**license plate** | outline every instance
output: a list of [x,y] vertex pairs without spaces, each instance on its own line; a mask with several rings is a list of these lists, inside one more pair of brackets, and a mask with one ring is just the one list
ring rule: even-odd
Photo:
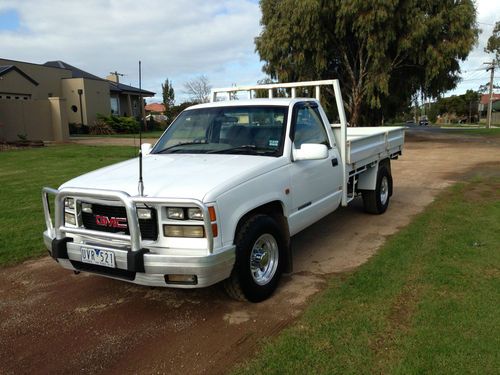
[[81,262],[97,265],[113,268],[115,268],[115,255],[112,251],[81,247]]

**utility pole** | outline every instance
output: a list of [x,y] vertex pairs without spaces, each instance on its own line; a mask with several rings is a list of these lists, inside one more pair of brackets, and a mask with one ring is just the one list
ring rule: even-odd
[[487,120],[487,128],[491,128],[492,112],[493,92],[494,69],[495,67],[495,60],[491,60],[493,61],[490,63],[483,63],[489,65],[486,71],[491,71],[490,75],[489,90],[488,113]]

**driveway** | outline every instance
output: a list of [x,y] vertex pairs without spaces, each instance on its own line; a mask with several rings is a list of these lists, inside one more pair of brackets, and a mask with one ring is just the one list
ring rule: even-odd
[[294,272],[284,277],[278,290],[272,298],[260,304],[241,303],[229,300],[219,286],[198,290],[181,290],[141,287],[118,281],[86,274],[76,275],[59,267],[52,259],[45,257],[0,270],[0,353],[1,373],[40,373],[63,374],[80,372],[110,374],[137,373],[141,374],[162,373],[225,373],[238,363],[255,355],[265,338],[275,335],[300,315],[311,297],[325,286],[326,280],[354,269],[368,260],[384,242],[386,238],[408,224],[442,190],[460,179],[462,175],[485,163],[500,165],[500,143],[480,138],[474,139],[415,134],[409,132],[404,155],[392,164],[395,187],[389,210],[382,216],[365,215],[359,200],[349,207],[340,209],[294,237],[292,242],[295,264]]

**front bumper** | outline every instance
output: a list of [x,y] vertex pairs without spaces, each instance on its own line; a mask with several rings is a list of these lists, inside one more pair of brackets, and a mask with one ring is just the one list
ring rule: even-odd
[[[142,285],[183,288],[198,288],[212,285],[229,277],[235,261],[235,247],[231,246],[213,251],[213,238],[209,237],[209,247],[206,254],[195,253],[180,249],[168,249],[168,255],[160,249],[150,248],[143,248],[137,221],[134,217],[136,213],[135,203],[145,201],[159,203],[158,198],[130,197],[125,193],[108,191],[85,189],[63,189],[59,191],[45,188],[42,193],[47,229],[44,233],[44,242],[51,255],[63,267],[71,270],[89,272]],[[96,199],[113,199],[121,201],[126,208],[130,226],[130,235],[120,235],[103,232],[99,233],[89,230],[66,227],[61,223],[64,216],[64,199],[69,196],[88,197]],[[115,258],[116,268],[111,268],[83,263],[81,257],[81,246],[102,250],[113,251]],[[170,282],[168,275],[189,275],[194,277],[192,282]],[[48,194],[55,194],[55,225],[52,224],[48,200]],[[109,245],[109,240],[122,240],[119,246]],[[201,202],[195,202],[200,208],[207,210]],[[206,228],[212,228],[209,220],[205,224]],[[100,242],[96,235],[106,241]]]

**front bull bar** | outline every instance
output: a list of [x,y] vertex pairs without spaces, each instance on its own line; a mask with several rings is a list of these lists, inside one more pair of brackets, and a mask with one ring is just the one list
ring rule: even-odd
[[[131,252],[139,252],[143,251],[141,245],[142,241],[141,234],[137,212],[137,204],[159,204],[174,207],[182,207],[188,205],[193,205],[201,209],[203,213],[205,232],[207,235],[207,243],[209,255],[213,253],[213,235],[209,212],[207,207],[200,201],[193,199],[180,199],[158,198],[139,196],[131,196],[125,192],[119,191],[100,189],[64,188],[57,190],[52,188],[44,187],[42,190],[42,198],[46,227],[49,234],[57,241],[61,241],[65,239],[67,234],[73,234],[84,236],[101,238],[107,240],[117,240],[125,242],[129,244]],[[68,227],[64,225],[65,204],[64,203],[65,199],[70,197],[75,199],[75,203],[83,198],[88,198],[100,201],[106,201],[121,202],[126,210],[129,235],[123,234],[105,232],[73,227]],[[53,224],[50,210],[49,195],[55,195],[54,206],[54,222]]]

